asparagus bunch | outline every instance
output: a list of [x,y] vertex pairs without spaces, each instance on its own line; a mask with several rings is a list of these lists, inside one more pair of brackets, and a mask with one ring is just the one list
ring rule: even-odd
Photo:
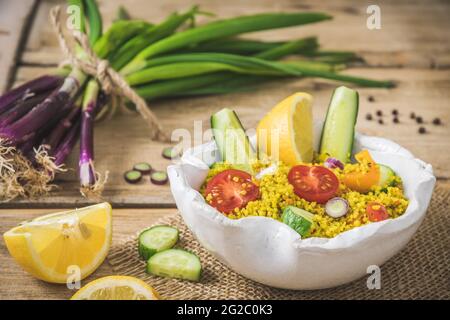
[[[107,60],[143,98],[150,100],[171,97],[217,94],[246,90],[260,83],[280,78],[317,77],[372,87],[389,87],[393,84],[388,81],[378,81],[343,75],[338,72],[348,63],[358,59],[352,52],[320,51],[317,39],[313,37],[288,41],[265,42],[238,38],[243,33],[303,25],[332,19],[329,15],[321,13],[267,13],[214,21],[201,26],[195,26],[195,16],[203,13],[196,6],[183,13],[174,12],[158,24],[129,19],[129,15],[121,8],[119,19],[112,23],[106,32],[102,33],[102,20],[95,0],[68,0],[69,4],[78,6],[82,15],[81,31],[86,33],[93,51],[99,58]],[[30,81],[0,96],[0,200],[9,200],[19,196],[38,196],[52,189],[51,183],[56,173],[62,170],[62,165],[80,138],[79,166],[78,170],[82,193],[102,190],[94,166],[94,121],[113,109],[106,104],[108,100],[96,79],[75,68],[60,68],[55,74],[46,75]],[[86,53],[78,46],[77,57],[81,60],[86,59]],[[298,59],[286,61],[280,60],[289,55],[296,55]]]

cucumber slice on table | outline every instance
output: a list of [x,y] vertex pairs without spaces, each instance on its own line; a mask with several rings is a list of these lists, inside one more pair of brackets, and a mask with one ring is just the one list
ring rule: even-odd
[[395,172],[389,167],[385,165],[379,164],[380,175],[380,179],[378,185],[383,187],[384,186],[390,185],[391,181],[392,183],[392,179],[395,175]]
[[161,251],[172,248],[177,242],[179,238],[179,233],[178,229],[170,226],[164,225],[160,225],[152,227],[141,232],[139,236],[139,244],[138,248],[139,254],[143,259],[147,260],[153,255]]
[[307,235],[312,225],[314,215],[311,213],[302,209],[292,206],[287,206],[284,210],[281,218],[283,223],[287,224],[289,226],[293,229],[303,237]]
[[237,115],[232,109],[225,108],[211,116],[211,127],[213,131],[214,138],[223,161],[227,162],[233,165],[234,168],[246,171],[252,174],[253,172],[251,165],[251,161],[257,158],[256,153],[253,148]]
[[343,86],[339,86],[333,93],[328,109],[325,122],[323,127],[320,146],[320,152],[321,158],[333,157],[344,163],[349,162],[353,147],[355,131],[355,125],[357,120],[359,100],[358,92]]
[[165,277],[175,278],[194,281],[199,281],[201,274],[201,264],[199,259],[195,254],[179,249],[169,249],[155,254],[147,261],[147,272],[154,275]]

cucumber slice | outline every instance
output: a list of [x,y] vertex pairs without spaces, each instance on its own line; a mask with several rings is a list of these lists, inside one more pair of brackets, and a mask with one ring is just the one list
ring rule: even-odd
[[354,141],[355,129],[355,125],[357,120],[359,100],[359,96],[357,91],[342,86],[335,89],[329,105],[325,121],[322,132],[320,148],[320,152],[321,158],[325,159],[329,157],[332,157],[337,159],[344,163],[349,163]]
[[195,281],[199,281],[201,274],[201,264],[199,259],[195,254],[179,249],[169,249],[155,254],[147,261],[147,272],[154,275],[173,278]]
[[159,185],[163,185],[167,183],[168,181],[168,176],[166,172],[164,171],[155,171],[151,173],[150,178],[151,182],[154,184]]
[[385,165],[379,164],[380,175],[380,179],[378,185],[383,187],[389,185],[392,181],[393,177],[396,175],[394,171],[389,167]]
[[302,209],[293,206],[289,206],[284,209],[281,219],[283,223],[287,224],[289,226],[293,229],[303,237],[307,235],[312,225],[314,215],[311,213]]
[[232,109],[225,108],[211,116],[211,127],[213,131],[214,138],[223,161],[230,163],[233,167],[253,174],[251,162],[256,159],[256,154],[237,115]]
[[131,184],[138,183],[142,178],[142,174],[140,171],[134,170],[130,170],[126,172],[125,171],[124,178],[128,183],[133,183]]
[[141,163],[137,163],[133,166],[133,170],[141,172],[141,174],[145,175],[151,173],[152,169],[152,167],[149,163],[145,162],[139,162]]
[[139,243],[138,248],[139,254],[143,259],[147,260],[153,255],[161,251],[172,248],[177,242],[179,238],[179,233],[178,229],[170,226],[164,225],[160,225],[152,227],[141,232],[139,236]]

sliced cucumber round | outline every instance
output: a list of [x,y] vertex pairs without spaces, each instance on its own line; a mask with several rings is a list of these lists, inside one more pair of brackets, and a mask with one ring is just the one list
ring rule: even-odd
[[392,181],[393,177],[396,175],[394,171],[389,167],[385,165],[379,164],[380,175],[380,179],[379,180],[378,185],[383,187],[389,185]]
[[142,175],[151,173],[152,169],[152,167],[149,163],[145,162],[139,162],[141,163],[137,163],[133,166],[133,170],[141,172]]
[[179,233],[178,229],[170,226],[164,225],[160,225],[152,227],[141,232],[139,236],[139,243],[138,248],[139,254],[143,259],[148,260],[150,257],[158,252],[172,248],[177,242],[179,238]]
[[163,185],[167,183],[168,181],[168,176],[166,172],[164,171],[155,171],[151,173],[150,178],[151,182],[154,184],[159,185]]
[[139,171],[134,170],[130,170],[126,172],[125,171],[124,178],[128,183],[134,184],[139,182],[142,178],[142,173]]
[[154,275],[158,276],[181,279],[193,281],[199,281],[200,279],[202,269],[200,259],[194,254],[184,250],[178,249],[167,249],[169,250],[162,251],[155,254],[147,261],[147,272]]

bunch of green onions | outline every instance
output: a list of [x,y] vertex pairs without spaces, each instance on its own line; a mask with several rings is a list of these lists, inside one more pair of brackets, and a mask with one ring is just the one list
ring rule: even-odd
[[[372,87],[391,87],[393,82],[371,80],[337,73],[348,63],[359,59],[352,52],[320,51],[316,38],[312,37],[290,41],[269,42],[243,39],[236,37],[244,33],[303,25],[331,19],[329,15],[321,13],[266,13],[215,21],[195,27],[195,16],[205,13],[194,7],[183,13],[173,13],[157,25],[140,20],[120,19],[115,21],[106,32],[102,33],[102,20],[95,0],[68,0],[69,4],[79,6],[82,17],[81,31],[86,33],[95,54],[102,59],[107,59],[112,67],[121,74],[137,93],[147,100],[185,96],[199,96],[247,90],[260,83],[280,78],[317,77]],[[79,169],[80,185],[83,193],[102,190],[94,165],[94,148],[93,139],[94,121],[112,110],[97,80],[76,68],[65,67],[50,75],[46,75],[30,81],[0,96],[0,200],[9,200],[19,196],[38,196],[51,190],[51,182],[64,163],[80,138]],[[84,59],[86,54],[77,46],[77,58]],[[298,55],[296,60],[279,61],[288,55]],[[122,9],[121,17],[128,16]]]

